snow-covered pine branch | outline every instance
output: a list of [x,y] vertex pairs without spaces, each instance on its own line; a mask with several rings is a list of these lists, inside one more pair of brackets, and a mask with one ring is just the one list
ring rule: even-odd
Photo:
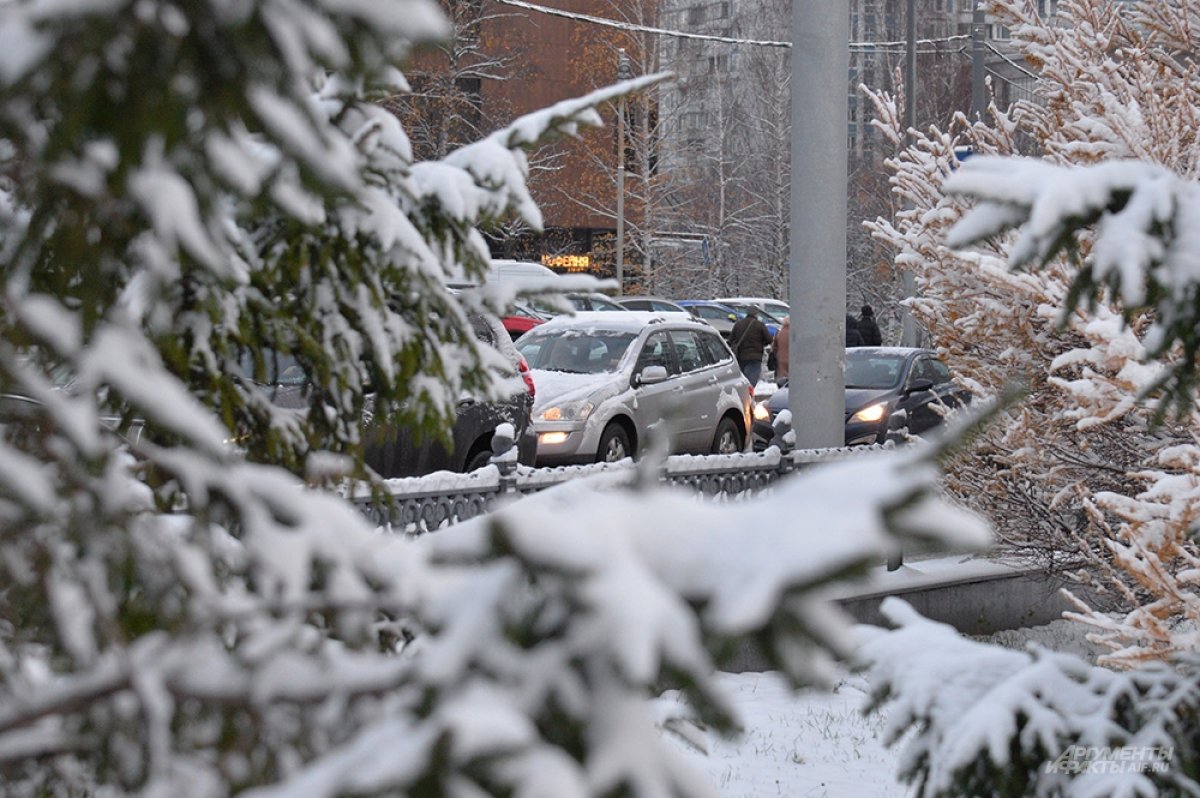
[[[1194,757],[1195,715],[1200,703],[1200,666],[1193,653],[1178,669],[1159,664],[1124,674],[1094,665],[1076,656],[1037,649],[1022,652],[965,639],[953,628],[921,618],[910,606],[895,598],[885,600],[881,610],[897,628],[893,632],[861,627],[865,641],[860,648],[875,705],[887,707],[886,741],[902,747],[901,776],[915,785],[920,798],[980,795],[1057,796],[1063,797],[1189,795],[1200,789],[1200,770]],[[1161,761],[1163,769],[1148,767]]]

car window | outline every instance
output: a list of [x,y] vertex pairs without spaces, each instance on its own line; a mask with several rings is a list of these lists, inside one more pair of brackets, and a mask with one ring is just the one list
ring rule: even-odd
[[[272,350],[267,350],[262,353],[263,372],[261,377],[264,385],[299,386],[305,385],[307,379],[303,369],[291,355],[276,352]],[[257,379],[254,356],[247,352],[241,358],[239,364],[244,375],[252,379]]]
[[863,355],[852,349],[848,350],[845,365],[845,387],[852,388],[887,389],[898,385],[902,375],[903,357],[895,355]]
[[665,367],[670,375],[674,375],[680,373],[672,355],[669,338],[666,332],[656,332],[648,337],[639,355],[635,369],[635,373],[639,373],[648,366],[657,365]]
[[914,365],[912,375],[909,380],[910,384],[917,379],[926,379],[937,385],[950,381],[949,371],[945,365],[931,357],[921,357]]
[[940,361],[932,359],[928,361],[928,368],[931,375],[930,378],[937,386],[952,381],[948,367]]
[[596,311],[625,311],[628,309],[622,305],[608,299],[602,296],[589,297],[590,309]]
[[535,331],[528,333],[519,340],[517,348],[532,369],[586,374],[615,373],[623,356],[636,337],[636,333],[595,330],[585,332],[573,330],[564,331],[560,329],[550,334],[541,334]]
[[669,334],[679,361],[681,372],[685,373],[697,370],[712,364],[711,358],[707,357],[702,348],[695,332],[686,330],[672,330]]
[[642,300],[626,300],[622,303],[627,309],[640,310],[651,310],[651,305],[648,301]]
[[679,312],[680,308],[677,306],[671,303],[660,301],[652,301],[649,303],[652,310],[663,312]]
[[772,307],[773,308],[759,308],[760,314],[764,323],[773,323],[780,326],[788,314],[781,312],[780,309]]
[[720,336],[714,333],[702,332],[699,336],[703,350],[706,354],[707,362],[715,364],[732,360],[732,354],[729,348]]
[[700,306],[695,309],[701,318],[713,320],[729,320],[729,313],[719,308],[711,306]]
[[493,329],[483,317],[470,313],[469,318],[473,332],[478,340],[492,346],[496,345],[496,337]]

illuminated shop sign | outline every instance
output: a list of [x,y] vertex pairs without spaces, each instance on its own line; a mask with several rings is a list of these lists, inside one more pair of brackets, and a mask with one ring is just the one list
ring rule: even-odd
[[581,255],[541,255],[541,263],[550,268],[573,272],[583,272],[590,271],[592,266],[592,257],[589,253]]

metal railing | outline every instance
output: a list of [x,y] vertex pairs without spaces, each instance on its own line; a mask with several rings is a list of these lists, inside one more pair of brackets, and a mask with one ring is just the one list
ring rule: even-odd
[[[494,439],[491,465],[468,474],[442,472],[428,476],[387,480],[385,498],[362,493],[350,497],[370,520],[397,533],[422,534],[486,513],[500,503],[590,475],[614,471],[633,471],[643,466],[629,461],[549,468],[532,468],[518,464],[512,439],[498,434]],[[658,468],[660,480],[667,484],[685,486],[712,500],[737,500],[760,493],[795,471],[816,464],[872,454],[892,444],[880,446],[785,451],[775,444],[763,452],[722,455],[678,455],[666,457]]]

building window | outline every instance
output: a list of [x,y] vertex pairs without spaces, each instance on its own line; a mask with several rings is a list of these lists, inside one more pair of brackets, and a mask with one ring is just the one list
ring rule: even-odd
[[687,23],[690,25],[698,25],[703,23],[705,19],[705,10],[703,6],[696,5],[689,8],[687,12]]
[[733,8],[733,0],[721,0],[719,7],[719,18],[726,19],[732,17],[733,13],[732,6]]

